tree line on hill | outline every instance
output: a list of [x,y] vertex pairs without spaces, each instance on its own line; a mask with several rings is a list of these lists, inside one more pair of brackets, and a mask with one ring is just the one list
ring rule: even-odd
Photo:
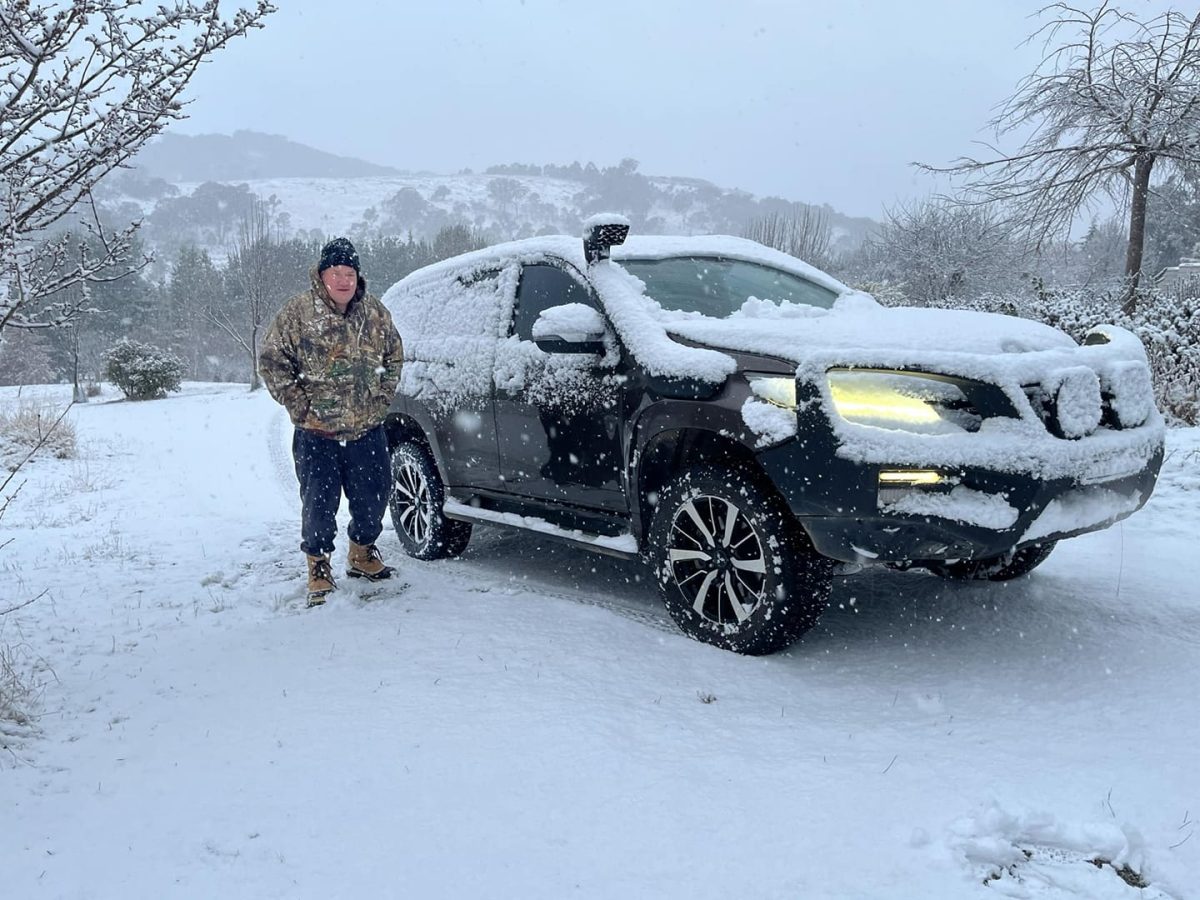
[[[228,253],[216,259],[208,250],[193,243],[184,244],[153,268],[140,239],[91,282],[73,284],[45,298],[45,304],[69,305],[82,311],[60,327],[45,329],[12,329],[0,346],[0,384],[73,382],[83,388],[101,376],[106,351],[123,337],[153,345],[179,357],[187,380],[244,381],[257,387],[256,359],[260,337],[284,299],[309,287],[311,273],[325,239],[318,235],[286,236],[267,202],[254,197],[236,227]],[[465,225],[448,225],[430,239],[407,236],[366,237],[355,242],[370,289],[377,294],[419,267],[486,245],[483,237]],[[80,232],[74,238],[85,249],[99,238]]]

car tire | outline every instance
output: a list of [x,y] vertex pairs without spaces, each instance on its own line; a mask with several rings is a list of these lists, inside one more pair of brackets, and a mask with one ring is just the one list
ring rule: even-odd
[[1048,557],[1056,545],[1055,540],[1038,544],[1030,544],[996,557],[976,560],[960,560],[952,562],[931,562],[926,567],[937,576],[952,580],[985,580],[997,582],[1012,580],[1028,574]]
[[409,556],[426,561],[458,556],[466,549],[472,530],[471,524],[447,518],[441,509],[445,498],[444,487],[430,451],[422,444],[412,441],[403,441],[391,450],[392,487],[389,499],[389,506],[392,522],[402,547]]
[[814,625],[828,603],[832,578],[832,561],[818,555],[781,500],[760,480],[744,470],[703,466],[683,471],[661,491],[651,522],[648,551],[669,614],[684,633],[695,639],[746,655],[764,655],[784,649]]

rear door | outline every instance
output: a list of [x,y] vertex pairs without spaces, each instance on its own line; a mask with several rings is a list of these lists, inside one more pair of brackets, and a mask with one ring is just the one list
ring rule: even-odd
[[[400,309],[401,336],[405,343],[406,359],[402,375],[402,393],[413,399],[430,419],[429,437],[449,486],[495,490],[502,486],[497,447],[493,380],[498,342],[510,316],[517,269],[514,264],[508,268],[494,267],[451,274],[449,283],[435,282],[415,292],[407,309]],[[406,335],[404,325],[413,332]]]

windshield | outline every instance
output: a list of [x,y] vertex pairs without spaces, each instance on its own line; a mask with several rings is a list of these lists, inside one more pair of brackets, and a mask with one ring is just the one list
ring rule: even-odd
[[665,309],[697,312],[709,317],[724,318],[737,311],[752,297],[777,303],[784,301],[829,309],[838,295],[836,291],[785,271],[757,263],[714,257],[674,257],[663,259],[621,259],[620,265],[646,284],[646,293]]

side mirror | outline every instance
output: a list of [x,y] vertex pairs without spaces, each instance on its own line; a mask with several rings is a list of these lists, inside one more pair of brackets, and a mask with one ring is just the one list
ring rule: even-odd
[[598,310],[581,303],[570,303],[544,309],[533,324],[532,337],[538,347],[547,353],[598,354],[604,353],[607,330],[604,318]]

